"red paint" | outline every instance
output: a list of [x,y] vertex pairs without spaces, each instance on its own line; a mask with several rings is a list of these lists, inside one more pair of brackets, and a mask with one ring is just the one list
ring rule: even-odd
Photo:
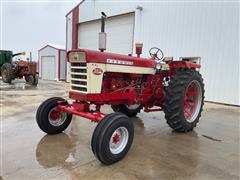
[[[65,45],[66,49],[66,53],[68,49],[67,45],[68,43],[68,16],[66,16],[66,47]],[[67,82],[67,52],[65,55],[65,79]]]
[[55,110],[54,110],[50,113],[50,117],[52,120],[56,120],[60,118],[60,112]]
[[103,72],[104,71],[100,68],[97,68],[93,69],[92,73],[96,75],[101,75]]
[[[89,62],[98,63],[102,63],[107,64],[107,59],[121,60],[122,61],[133,62],[133,65],[129,65],[125,64],[127,66],[135,66],[144,67],[155,68],[156,66],[156,61],[151,59],[152,58],[139,58],[131,56],[124,55],[112,53],[96,51],[92,50],[79,49],[75,50],[72,50],[67,53],[68,54],[67,56],[69,57],[69,53],[74,52],[85,52],[86,56],[86,61]],[[121,65],[123,65],[122,63]]]
[[150,112],[163,111],[163,109],[161,108],[157,108],[151,109],[146,107],[144,110],[144,112]]
[[[37,65],[38,68],[39,78],[41,78],[39,68],[40,70],[40,56],[38,52],[38,67]],[[41,73],[41,75],[42,75],[42,74]]]
[[121,140],[121,137],[117,132],[112,139],[113,140],[113,144],[114,142],[115,144]]
[[79,8],[79,6],[86,0],[82,0],[81,2],[77,4],[74,8],[69,11],[66,15],[67,16],[71,13],[77,8]]
[[86,101],[97,102],[97,104],[107,104],[111,103],[115,104],[119,104],[119,102],[123,102],[128,103],[128,101],[133,102],[134,102],[135,92],[128,92],[123,94],[122,92],[109,93],[95,94],[83,94],[72,91],[69,92],[69,97],[72,99]]
[[[64,105],[63,103],[59,105],[59,108],[69,113],[84,117],[93,121],[98,122],[105,116],[100,111],[100,107],[105,104],[114,105],[123,104],[130,105],[137,104],[141,104],[144,108],[145,112],[162,111],[163,109],[163,103],[165,95],[164,86],[163,82],[165,78],[172,78],[178,68],[200,68],[200,65],[189,61],[173,61],[169,63],[169,70],[161,71],[157,71],[156,74],[152,75],[135,74],[134,72],[130,73],[123,73],[105,72],[103,76],[102,83],[102,88],[101,93],[97,94],[87,94],[71,91],[69,93],[69,98],[76,100],[76,101],[68,106]],[[95,63],[101,63],[106,64],[108,63],[107,59],[113,59],[117,60],[122,61],[132,62],[132,65],[126,64],[126,66],[141,67],[147,67],[156,68],[156,61],[150,58],[140,58],[129,56],[111,53],[102,52],[90,50],[79,49],[68,52],[67,56],[69,57],[69,53],[74,52],[84,52],[86,57],[86,62]],[[191,85],[187,91],[186,99],[193,98],[197,99],[195,94],[194,96],[194,89]],[[185,110],[188,111],[186,106],[192,105],[193,109],[194,104],[189,103],[189,100],[185,100]],[[103,71],[99,68],[95,68],[92,73],[99,74]],[[96,111],[90,110],[90,104],[96,105]],[[154,106],[158,106],[155,109]],[[89,103],[82,103],[87,102]]]
[[190,68],[188,69],[193,68],[199,68],[202,66],[199,64],[197,64],[190,61],[171,61],[170,65],[169,63],[170,68],[175,69],[173,70],[180,68]]
[[142,53],[143,44],[136,44],[136,46],[135,50],[138,58],[140,58],[140,56]]
[[72,14],[72,49],[77,49],[78,47],[78,31],[79,15],[79,6],[77,6],[77,7],[73,9]]
[[60,77],[61,73],[60,75],[61,71],[60,73],[61,69],[61,57],[60,53],[61,55],[61,50],[58,50],[58,80],[60,80]]
[[198,102],[197,103],[198,94],[197,87],[195,83],[191,82],[188,86],[185,93],[184,100],[184,111],[187,117],[187,118],[191,118],[192,117],[195,110]]
[[79,116],[89,119],[95,122],[99,122],[105,115],[106,114],[99,112],[101,111],[95,110],[97,111],[91,111],[89,107],[91,105],[89,104],[85,104],[85,108],[83,110],[81,104],[77,103],[72,103],[71,105],[67,106],[66,105],[66,101],[59,101],[58,104],[58,108],[60,111],[60,112],[62,111]]

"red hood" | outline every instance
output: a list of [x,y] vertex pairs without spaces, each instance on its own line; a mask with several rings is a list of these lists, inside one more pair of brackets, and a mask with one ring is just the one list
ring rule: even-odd
[[[86,55],[86,61],[88,62],[99,63],[110,64],[112,63],[107,60],[116,60],[123,61],[128,63],[129,61],[129,64],[122,64],[120,65],[133,66],[148,67],[155,68],[156,66],[156,61],[150,58],[139,58],[131,56],[124,55],[118,54],[113,53],[103,52],[92,50],[81,49],[78,49],[74,50],[68,51],[68,56],[70,52],[84,52]],[[117,63],[113,63],[111,64],[115,64]]]

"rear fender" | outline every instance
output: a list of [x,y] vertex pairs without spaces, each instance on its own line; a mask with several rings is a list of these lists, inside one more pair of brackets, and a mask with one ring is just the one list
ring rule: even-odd
[[172,61],[169,65],[170,69],[173,70],[181,68],[185,68],[189,69],[193,68],[198,69],[202,66],[201,65],[190,61]]

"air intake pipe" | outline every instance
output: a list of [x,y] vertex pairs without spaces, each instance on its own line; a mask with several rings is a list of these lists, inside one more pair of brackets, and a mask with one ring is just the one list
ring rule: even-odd
[[25,55],[26,53],[25,52],[21,52],[21,53],[12,54],[12,58],[13,57],[21,55]]

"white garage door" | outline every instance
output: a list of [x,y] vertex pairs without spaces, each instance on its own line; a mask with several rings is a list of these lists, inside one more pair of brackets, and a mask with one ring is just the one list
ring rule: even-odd
[[[133,37],[134,27],[134,14],[133,13],[119,16],[111,17],[106,20],[105,29],[105,30],[107,34],[107,52],[111,52],[125,54],[132,54]],[[101,25],[100,20],[95,21],[80,23],[78,28],[79,38],[79,48],[84,48],[89,49],[98,50],[98,34],[100,31]]]
[[56,66],[55,62],[56,60],[54,56],[43,56],[41,57],[42,67],[42,79],[49,80],[54,80],[56,79],[55,74],[56,76]]

